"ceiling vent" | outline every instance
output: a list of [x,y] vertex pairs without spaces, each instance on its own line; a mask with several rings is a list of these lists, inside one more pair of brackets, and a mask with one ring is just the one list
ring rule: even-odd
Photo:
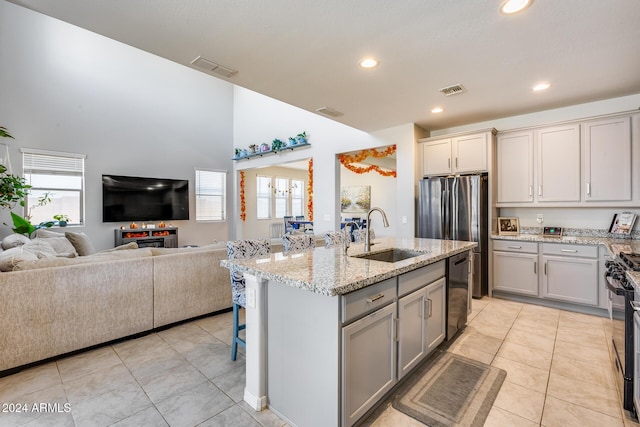
[[237,73],[237,71],[223,66],[206,59],[200,56],[198,56],[190,63],[198,68],[205,70],[212,73],[218,74],[224,77],[231,77]]
[[338,117],[343,115],[343,113],[329,107],[323,107],[316,109],[318,113],[332,117]]
[[450,96],[466,92],[466,89],[460,84],[456,84],[450,86],[439,89],[439,91],[445,95],[446,96]]

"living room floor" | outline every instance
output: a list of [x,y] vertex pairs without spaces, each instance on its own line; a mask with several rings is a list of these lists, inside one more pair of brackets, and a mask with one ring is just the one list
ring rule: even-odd
[[[82,353],[32,368],[0,379],[0,403],[26,404],[30,411],[18,413],[15,404],[10,412],[0,412],[0,426],[197,426],[286,426],[284,422],[268,410],[256,413],[242,400],[245,377],[244,355],[241,350],[236,362],[230,361],[231,313],[225,313],[184,324],[162,331]],[[505,369],[507,376],[485,424],[489,427],[520,426],[636,426],[620,408],[608,348],[607,319],[485,297],[474,302],[468,326],[449,348],[452,352]],[[388,400],[363,424],[375,427],[424,425],[393,409]],[[41,412],[31,411],[33,403],[58,403]],[[71,410],[65,413],[65,402]]]

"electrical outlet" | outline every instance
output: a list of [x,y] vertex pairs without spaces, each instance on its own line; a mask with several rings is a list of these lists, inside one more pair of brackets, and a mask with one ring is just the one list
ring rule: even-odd
[[544,222],[543,218],[543,214],[537,214],[537,218],[536,219],[539,224],[542,224]]
[[402,222],[403,224],[407,224],[408,220],[408,217],[406,216],[402,216]]

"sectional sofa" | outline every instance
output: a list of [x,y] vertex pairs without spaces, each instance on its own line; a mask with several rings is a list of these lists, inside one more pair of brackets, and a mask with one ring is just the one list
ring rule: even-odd
[[[28,364],[165,326],[177,322],[232,307],[229,270],[220,266],[220,261],[227,258],[225,242],[197,248],[148,248],[132,249],[132,245],[112,250],[80,256],[57,236],[51,235],[0,252],[0,258],[4,255],[3,270],[0,274],[0,376]],[[56,244],[48,244],[50,238],[57,239]],[[8,269],[6,258],[11,258]],[[49,247],[55,247],[53,256]]]

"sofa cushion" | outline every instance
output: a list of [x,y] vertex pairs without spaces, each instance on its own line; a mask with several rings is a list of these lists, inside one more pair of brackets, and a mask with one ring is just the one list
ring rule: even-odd
[[9,249],[23,245],[30,242],[29,238],[23,235],[19,234],[12,234],[5,237],[2,241],[2,247],[5,249]]
[[68,257],[72,257],[79,256],[75,248],[67,238],[63,234],[44,229],[39,229],[35,231],[34,240],[41,239],[45,239],[54,249],[59,256]]
[[151,248],[154,256],[173,254],[188,253],[190,252],[211,250],[220,249],[224,249],[226,252],[226,242],[219,242],[201,246],[193,246],[177,248]]
[[103,250],[99,252],[97,252],[97,254],[101,254],[106,253],[123,250],[127,250],[138,249],[139,247],[137,243],[138,242],[131,242],[112,248]]
[[119,251],[115,251],[108,253],[99,253],[89,256],[84,256],[73,258],[63,258],[59,257],[44,259],[32,259],[26,262],[17,263],[12,269],[12,271],[17,271],[56,267],[60,267],[101,262],[107,262],[111,261],[133,259],[138,258],[151,257],[152,255],[150,248],[143,248],[137,250]]
[[8,272],[12,271],[17,270],[20,264],[26,262],[37,261],[38,257],[33,253],[28,251],[24,251],[22,247],[15,247],[5,250],[0,253],[0,271],[4,272]]
[[65,237],[69,240],[76,250],[80,256],[87,256],[96,253],[95,247],[93,245],[86,234],[83,232],[75,233],[77,232],[65,232]]

